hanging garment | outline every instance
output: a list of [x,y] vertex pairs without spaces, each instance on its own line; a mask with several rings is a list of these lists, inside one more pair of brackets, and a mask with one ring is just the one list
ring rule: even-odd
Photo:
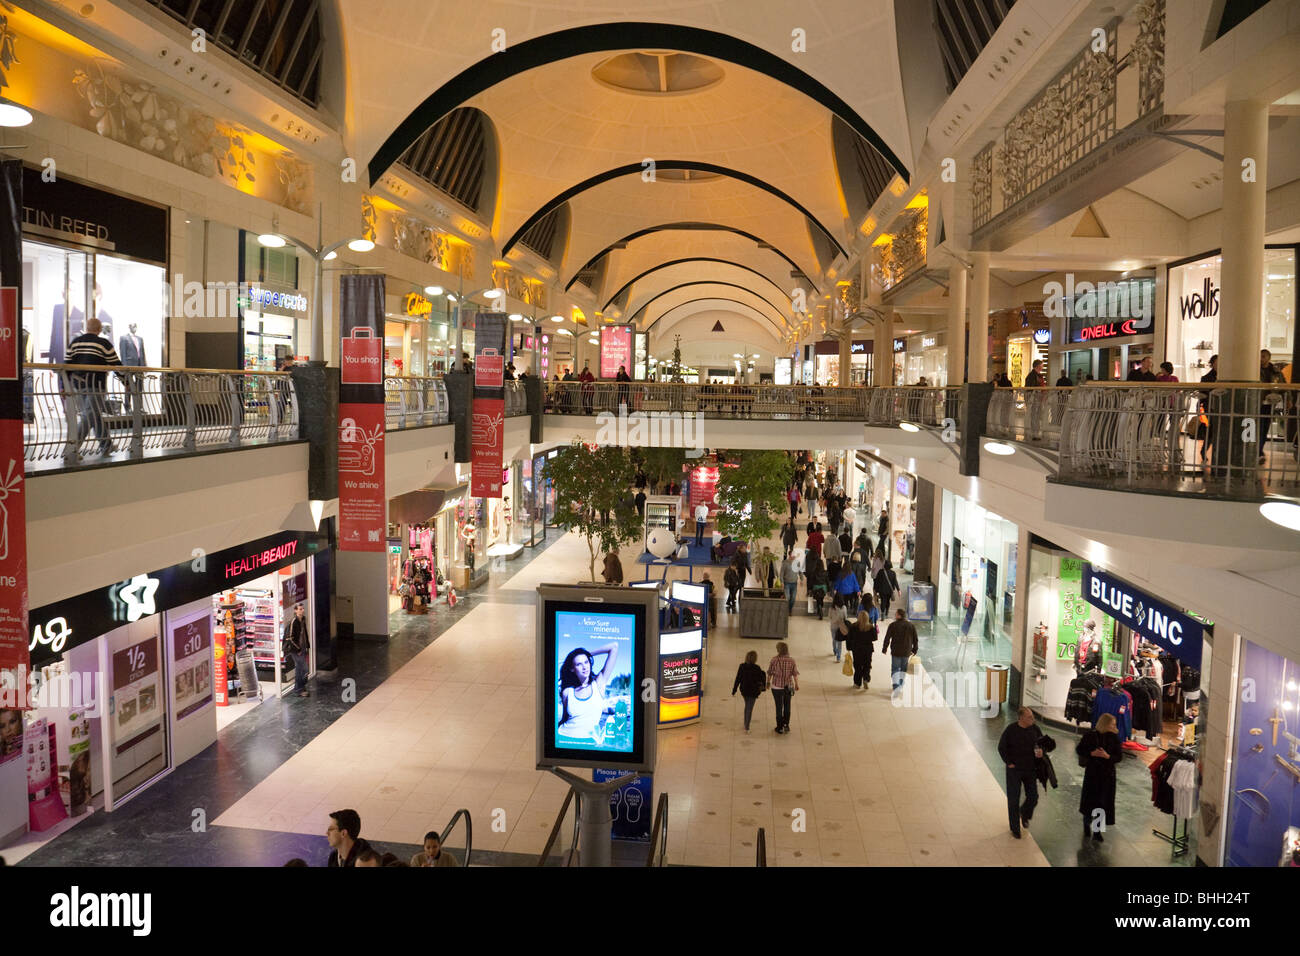
[[1157,804],[1159,792],[1161,767],[1169,758],[1169,753],[1161,753],[1149,766],[1149,772],[1152,779],[1152,801],[1153,805]]
[[1092,717],[1094,697],[1100,682],[1089,676],[1081,676],[1071,681],[1067,695],[1065,707],[1065,719],[1077,722],[1088,720]]
[[1194,817],[1198,810],[1198,792],[1196,780],[1196,766],[1194,760],[1179,760],[1174,766],[1169,776],[1169,784],[1173,792],[1173,812],[1176,817],[1187,819]]
[[1125,691],[1115,687],[1103,687],[1098,690],[1093,703],[1091,718],[1094,727],[1102,714],[1111,713],[1116,719],[1118,736],[1122,742],[1130,738],[1131,732],[1132,699]]

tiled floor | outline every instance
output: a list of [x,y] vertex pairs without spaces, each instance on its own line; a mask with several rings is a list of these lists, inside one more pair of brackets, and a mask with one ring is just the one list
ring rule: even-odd
[[[857,693],[830,656],[825,625],[801,615],[792,618],[790,645],[803,670],[789,736],[774,735],[771,697],[759,701],[751,735],[741,728],[741,698],[729,695],[736,664],[752,646],[766,662],[771,642],[739,640],[732,616],[722,615],[706,667],[704,717],[699,724],[661,732],[655,787],[669,793],[669,862],[714,865],[753,865],[756,830],[766,828],[770,865],[870,864],[889,865],[1047,865],[1033,838],[1016,841],[1007,833],[1004,795],[978,752],[949,709],[892,707],[885,658],[876,659],[872,690]],[[326,813],[343,805],[357,808],[368,840],[409,844],[465,806],[474,814],[476,848],[535,855],[542,848],[566,789],[556,778],[534,770],[533,674],[533,604],[500,602],[488,597],[213,822],[217,825],[319,834]],[[573,580],[586,575],[586,544],[571,536],[554,545],[511,581],[517,591],[543,580]],[[633,553],[624,553],[624,567],[633,569]]]

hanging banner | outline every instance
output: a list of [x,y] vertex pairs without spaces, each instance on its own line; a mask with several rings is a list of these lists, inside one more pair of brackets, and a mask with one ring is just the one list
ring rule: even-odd
[[23,203],[23,166],[18,160],[0,162],[0,706],[28,710],[28,673],[30,669],[27,624],[27,582],[23,420],[23,393],[20,344],[22,334],[20,318],[21,286],[21,222]]
[[345,275],[340,277],[341,341],[341,377],[339,415],[339,550],[362,551],[383,551],[385,546],[386,510],[384,433],[385,425],[382,354],[385,290],[384,275]]
[[501,498],[504,437],[504,368],[508,319],[506,313],[487,312],[477,315],[475,321],[474,394],[472,408],[471,435],[471,496],[483,498]]

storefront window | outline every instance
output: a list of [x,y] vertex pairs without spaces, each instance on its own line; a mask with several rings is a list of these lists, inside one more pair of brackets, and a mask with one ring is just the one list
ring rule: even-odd
[[1013,570],[1017,562],[1018,526],[957,495],[944,491],[942,536],[948,580],[947,587],[938,587],[938,613],[949,625],[958,629],[964,637],[979,637],[995,645],[990,659],[1009,661],[1011,656],[1011,617],[1003,609],[1015,604],[1015,582]]
[[[1220,348],[1219,326],[1221,299],[1221,256],[1213,255],[1168,269],[1167,354],[1180,381],[1196,381],[1209,372],[1209,360]],[[1262,314],[1260,318],[1260,348],[1271,350],[1273,364],[1282,369],[1293,362],[1295,318],[1297,306],[1296,275],[1296,246],[1264,249],[1264,290]]]
[[1300,746],[1300,664],[1243,639],[1235,734],[1231,752],[1232,778],[1228,808],[1228,825],[1225,866],[1300,866]]
[[947,363],[946,334],[940,332],[919,334],[909,337],[907,344],[905,383],[910,384],[918,384],[923,377],[929,386],[941,386],[947,383]]

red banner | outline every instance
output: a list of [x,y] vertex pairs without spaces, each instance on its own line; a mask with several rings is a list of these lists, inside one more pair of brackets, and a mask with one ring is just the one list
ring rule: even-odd
[[471,430],[471,496],[500,498],[502,493],[502,469],[504,442],[504,400],[476,398],[473,402]]
[[[24,457],[21,406],[11,410],[0,411],[0,671],[10,672],[0,689],[0,706],[28,709],[27,678],[30,664],[27,623],[28,602],[27,587]],[[18,349],[19,332],[16,288],[0,288],[0,379],[13,380],[18,379]],[[16,382],[10,388],[20,395]]]
[[376,335],[373,329],[363,326],[353,328],[350,335],[342,339],[341,364],[341,383],[345,385],[378,385],[383,383],[383,340]]
[[348,403],[339,405],[339,549],[355,551],[383,551],[386,543],[385,442],[385,405],[370,403]]

